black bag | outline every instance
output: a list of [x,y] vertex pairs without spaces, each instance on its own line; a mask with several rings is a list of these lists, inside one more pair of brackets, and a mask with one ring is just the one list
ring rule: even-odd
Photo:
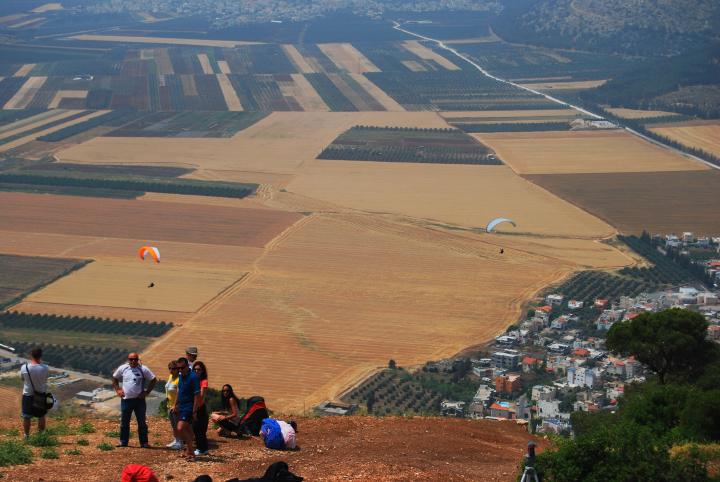
[[27,362],[25,366],[26,373],[30,382],[33,392],[31,396],[32,402],[32,415],[36,417],[42,417],[54,406],[55,400],[54,396],[50,392],[45,393],[36,391],[32,379]]

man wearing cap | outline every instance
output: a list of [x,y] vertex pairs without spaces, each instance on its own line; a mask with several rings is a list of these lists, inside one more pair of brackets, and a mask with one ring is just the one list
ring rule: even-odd
[[191,346],[186,349],[186,357],[188,361],[189,366],[191,370],[193,369],[193,365],[196,360],[198,356],[198,348],[195,346]]
[[127,447],[129,442],[130,422],[133,412],[135,413],[138,429],[139,440],[142,448],[149,448],[148,431],[146,420],[146,402],[145,397],[151,393],[157,380],[152,371],[139,363],[139,354],[133,352],[128,355],[128,362],[120,366],[112,375],[112,383],[117,395],[121,397],[121,419],[120,442],[117,447]]

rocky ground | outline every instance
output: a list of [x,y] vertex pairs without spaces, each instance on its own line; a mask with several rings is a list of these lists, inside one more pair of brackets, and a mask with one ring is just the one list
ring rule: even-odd
[[[453,481],[457,480],[514,481],[527,443],[530,438],[524,428],[512,422],[416,417],[412,418],[333,417],[298,419],[300,448],[295,452],[268,451],[257,438],[244,440],[220,438],[211,432],[211,455],[189,462],[180,459],[177,452],[163,448],[170,439],[169,423],[158,418],[149,420],[151,449],[139,449],[137,439],[131,441],[132,447],[102,451],[97,446],[104,442],[115,446],[118,426],[115,420],[89,418],[81,419],[51,420],[49,426],[63,426],[69,434],[59,436],[58,459],[43,459],[40,455],[41,449],[33,448],[35,456],[33,464],[0,468],[0,479],[14,481],[65,481],[102,482],[119,481],[122,468],[128,463],[139,463],[151,467],[161,480],[192,481],[199,474],[210,474],[216,482],[236,477],[243,478],[261,475],[269,464],[282,459],[288,463],[292,472],[310,481]],[[0,440],[18,439],[19,419],[0,418]],[[92,423],[96,433],[76,434],[77,428],[83,420]],[[549,445],[547,441],[533,437],[541,449]],[[88,445],[78,445],[78,439],[87,439]],[[65,452],[79,450],[82,454],[72,455]]]

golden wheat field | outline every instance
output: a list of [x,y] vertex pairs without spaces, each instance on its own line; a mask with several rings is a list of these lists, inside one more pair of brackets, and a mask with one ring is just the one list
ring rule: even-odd
[[[471,340],[485,339],[503,330],[519,313],[523,300],[545,285],[571,271],[570,263],[549,263],[544,257],[511,249],[501,256],[494,245],[458,238],[416,226],[387,222],[373,216],[352,214],[328,214],[309,217],[288,236],[273,243],[241,286],[224,294],[222,302],[200,313],[148,349],[144,359],[155,366],[175,357],[190,338],[196,342],[216,385],[230,383],[241,391],[263,393],[277,410],[296,412],[338,392],[340,388],[354,381],[359,372],[384,365],[391,357],[404,366],[456,353]],[[242,346],[243,370],[238,370],[234,355]]]
[[[152,261],[133,260],[124,261],[97,261],[61,279],[28,297],[29,302],[74,305],[86,305],[116,308],[126,308],[146,310],[192,312],[196,311],[222,291],[243,277],[245,273],[229,269],[225,270],[186,266],[171,262],[157,264]],[[153,288],[148,287],[150,283],[154,284]]]
[[607,112],[608,111],[617,116],[622,118],[631,119],[640,119],[656,117],[673,116],[678,115],[677,113],[664,111],[650,110],[645,110],[622,108],[607,108]]
[[0,416],[8,416],[15,415],[19,416],[19,412],[21,392],[19,390],[6,387],[0,386]]
[[641,139],[623,130],[611,130],[552,132],[475,134],[474,137],[491,147],[518,174],[548,174],[641,172],[707,170],[707,166],[667,149],[659,147]]
[[651,127],[650,130],[655,133],[664,136],[689,147],[703,150],[716,156],[720,156],[720,122],[713,122],[694,125],[689,125],[685,126],[680,124],[663,127]]

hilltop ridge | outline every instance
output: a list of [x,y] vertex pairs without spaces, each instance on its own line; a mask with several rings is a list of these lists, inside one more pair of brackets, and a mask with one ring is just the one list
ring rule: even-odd
[[[480,420],[417,417],[409,418],[393,417],[381,418],[353,416],[347,417],[311,418],[298,419],[300,450],[291,452],[268,451],[257,438],[244,440],[220,438],[211,432],[210,439],[211,455],[192,462],[179,461],[178,453],[164,448],[171,436],[167,420],[156,418],[149,419],[150,438],[153,449],[138,449],[136,439],[131,440],[131,448],[102,451],[96,446],[102,442],[114,445],[118,441],[106,434],[119,429],[115,420],[87,418],[82,419],[50,420],[49,427],[61,427],[68,435],[59,435],[58,460],[40,459],[40,448],[34,448],[35,455],[33,464],[0,468],[2,480],[25,481],[63,481],[106,482],[118,480],[122,468],[129,463],[139,463],[151,467],[161,480],[192,481],[199,474],[210,474],[214,480],[224,481],[233,477],[243,478],[261,475],[269,464],[279,460],[287,461],[292,472],[310,481],[358,480],[363,481],[436,480],[447,481],[463,480],[514,481],[528,440],[533,438],[542,450],[548,442],[528,435],[524,428],[511,421],[504,422]],[[0,441],[19,438],[10,430],[19,426],[16,418],[2,417],[0,424]],[[82,421],[92,423],[96,433],[75,435]],[[86,439],[90,443],[84,446],[76,444],[78,439]],[[65,451],[79,449],[80,455],[69,455]]]

